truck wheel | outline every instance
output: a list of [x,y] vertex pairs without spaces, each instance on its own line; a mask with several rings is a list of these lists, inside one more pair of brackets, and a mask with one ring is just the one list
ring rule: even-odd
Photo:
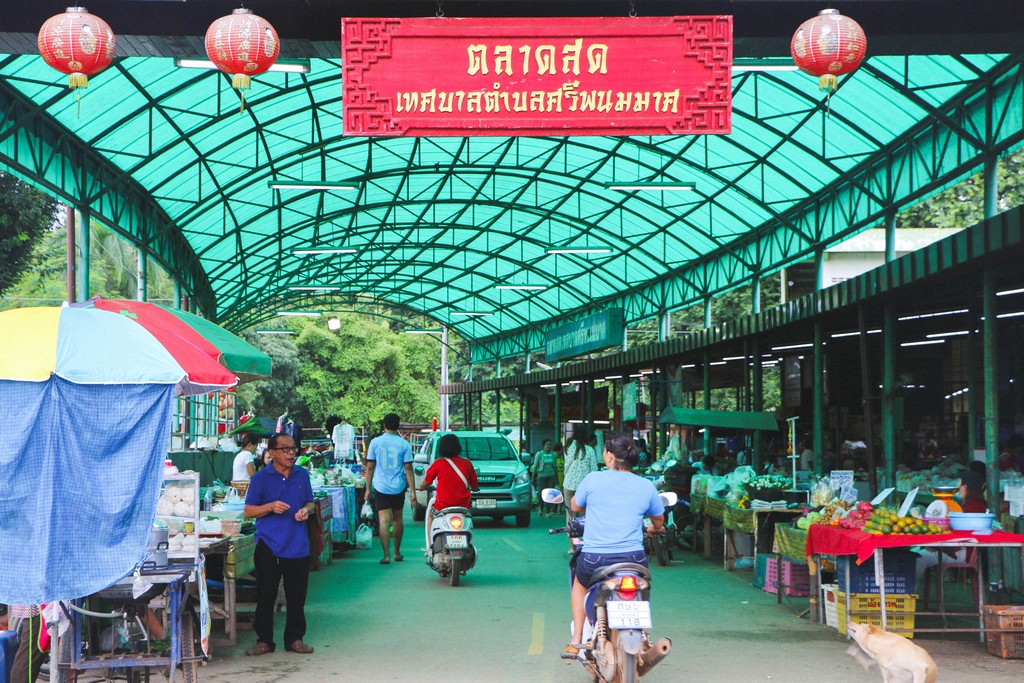
[[426,510],[425,506],[422,506],[415,502],[413,509],[412,516],[414,521],[425,521],[425,514]]
[[531,519],[531,515],[529,511],[524,512],[520,512],[515,514],[516,526],[518,528],[524,528],[529,527]]

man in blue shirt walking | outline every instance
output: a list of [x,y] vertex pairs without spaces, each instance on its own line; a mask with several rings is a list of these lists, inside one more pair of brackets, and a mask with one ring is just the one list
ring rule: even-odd
[[384,416],[382,423],[384,433],[372,440],[367,451],[366,484],[366,501],[372,493],[379,523],[379,535],[383,550],[382,564],[390,564],[390,540],[392,533],[388,530],[393,528],[395,562],[401,562],[404,558],[400,551],[404,528],[402,515],[404,496],[407,490],[411,503],[415,502],[415,490],[412,464],[413,456],[409,442],[398,434],[400,419],[397,414],[391,413]]
[[272,459],[270,464],[259,471],[252,477],[246,496],[244,517],[256,519],[256,547],[254,555],[257,585],[257,604],[254,617],[254,627],[257,637],[256,645],[246,651],[246,655],[260,655],[274,651],[273,625],[274,609],[279,583],[282,577],[287,605],[284,641],[286,650],[304,654],[312,653],[314,648],[303,643],[306,627],[304,608],[308,588],[310,550],[306,524],[315,507],[308,471],[295,463],[297,450],[294,440],[287,434],[277,433],[270,438],[267,449]]

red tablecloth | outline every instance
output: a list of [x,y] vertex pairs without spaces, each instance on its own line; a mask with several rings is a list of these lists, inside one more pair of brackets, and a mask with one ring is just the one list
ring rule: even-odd
[[823,525],[811,525],[808,530],[807,555],[819,554],[830,555],[856,555],[858,564],[870,558],[876,548],[886,548],[940,545],[944,543],[961,543],[965,540],[980,545],[1017,545],[1024,546],[1024,535],[996,531],[986,535],[976,535],[971,532],[961,531],[932,535],[893,535],[875,534]]

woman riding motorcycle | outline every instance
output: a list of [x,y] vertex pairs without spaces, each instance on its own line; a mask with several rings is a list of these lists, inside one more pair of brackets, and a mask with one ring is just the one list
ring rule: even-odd
[[[643,517],[649,515],[652,521],[647,533],[656,534],[664,531],[664,507],[652,482],[631,472],[637,463],[638,454],[632,439],[624,433],[613,433],[606,439],[603,459],[607,469],[588,474],[580,483],[571,501],[571,509],[577,513],[586,512],[583,540],[583,550],[576,559],[575,574],[571,594],[574,639],[580,640],[585,618],[585,596],[591,577],[599,568],[622,562],[630,562],[647,566],[647,557],[643,548]],[[578,643],[569,643],[561,655],[565,659],[574,659],[582,646]]]

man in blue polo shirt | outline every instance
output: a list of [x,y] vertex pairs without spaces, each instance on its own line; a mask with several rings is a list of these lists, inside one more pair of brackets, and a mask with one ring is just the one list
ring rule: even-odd
[[308,470],[295,465],[297,449],[291,436],[279,432],[270,438],[267,449],[272,459],[270,464],[252,476],[246,497],[244,512],[245,518],[255,518],[257,544],[254,555],[257,585],[257,604],[254,617],[254,629],[258,639],[255,646],[246,651],[246,655],[261,655],[275,650],[273,631],[274,608],[279,584],[282,577],[287,605],[284,641],[286,650],[304,654],[313,653],[313,648],[303,643],[306,627],[304,608],[308,586],[310,550],[306,526],[306,522],[315,509]]

